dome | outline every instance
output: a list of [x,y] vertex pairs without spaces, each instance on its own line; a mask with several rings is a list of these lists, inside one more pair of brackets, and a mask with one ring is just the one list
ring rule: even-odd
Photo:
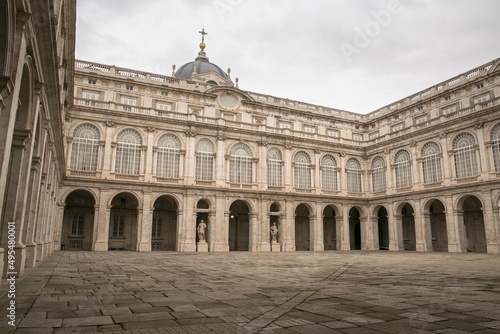
[[[226,79],[228,79],[228,75],[218,66],[212,63],[210,63],[208,57],[205,56],[205,52],[201,51],[195,61],[187,63],[181,66],[175,73],[175,77],[179,78],[186,79],[190,78],[193,74],[200,74],[210,72],[214,72]],[[196,70],[193,73],[193,68]]]

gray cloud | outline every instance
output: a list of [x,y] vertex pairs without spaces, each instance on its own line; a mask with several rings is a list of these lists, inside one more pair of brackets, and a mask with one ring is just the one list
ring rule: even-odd
[[400,0],[399,12],[395,14],[369,38],[369,43],[347,59],[340,46],[344,43],[354,46],[356,33],[375,26],[376,16],[388,9],[392,0],[337,0],[297,1],[231,0],[189,1],[159,0],[80,0],[77,9],[77,58],[141,70],[170,75],[172,63],[179,66],[194,59],[197,55],[200,38],[198,31],[204,26],[208,33],[206,50],[210,60],[225,69],[231,66],[233,79],[239,76],[242,89],[363,113],[367,113],[494,59],[500,56],[500,44],[496,35],[500,28],[500,2],[496,0],[418,0]]

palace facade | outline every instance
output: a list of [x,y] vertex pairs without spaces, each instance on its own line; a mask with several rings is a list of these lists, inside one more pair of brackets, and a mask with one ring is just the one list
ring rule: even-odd
[[[74,7],[63,1],[25,1],[26,9],[3,0],[8,18],[3,28],[8,32],[8,49],[2,63],[1,143],[2,153],[2,234],[1,245],[5,250],[5,273],[11,271],[7,255],[10,226],[15,226],[16,271],[21,274],[24,267],[32,267],[56,249],[105,251],[112,250],[193,252],[371,250],[477,252],[500,253],[500,58],[365,115],[242,90],[228,72],[208,60],[203,43],[196,59],[181,66],[169,76],[150,73],[74,59]],[[201,241],[197,232],[201,222],[207,226]],[[270,231],[274,223],[279,231],[274,243]]]

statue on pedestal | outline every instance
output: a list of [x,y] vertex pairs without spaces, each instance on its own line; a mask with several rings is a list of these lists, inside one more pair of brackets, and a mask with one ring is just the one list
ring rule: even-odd
[[199,242],[206,242],[205,237],[205,231],[207,226],[204,222],[202,219],[198,225],[197,230]]
[[273,222],[273,224],[270,228],[271,237],[272,239],[272,243],[277,243],[278,228],[277,227],[275,222]]

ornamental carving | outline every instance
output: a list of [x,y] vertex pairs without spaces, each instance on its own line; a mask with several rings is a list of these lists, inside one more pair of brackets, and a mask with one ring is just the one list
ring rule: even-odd
[[266,146],[268,145],[268,141],[264,140],[260,140],[258,143],[259,146]]
[[147,127],[147,131],[150,132],[155,132],[156,130],[156,128],[154,127]]
[[320,154],[322,152],[318,149],[314,149],[314,153],[316,154]]
[[446,132],[442,132],[439,136],[440,139],[445,139],[447,137],[447,133]]
[[285,144],[285,149],[288,150],[292,150],[293,149],[293,145],[291,144]]
[[475,125],[476,129],[482,129],[484,127],[484,123],[478,123]]
[[226,136],[224,134],[220,133],[217,135],[217,140],[220,141],[224,141],[226,140]]
[[196,136],[196,132],[191,130],[189,130],[184,133],[189,137],[194,137]]
[[115,125],[115,123],[111,121],[106,121],[106,126],[109,127],[114,127]]

